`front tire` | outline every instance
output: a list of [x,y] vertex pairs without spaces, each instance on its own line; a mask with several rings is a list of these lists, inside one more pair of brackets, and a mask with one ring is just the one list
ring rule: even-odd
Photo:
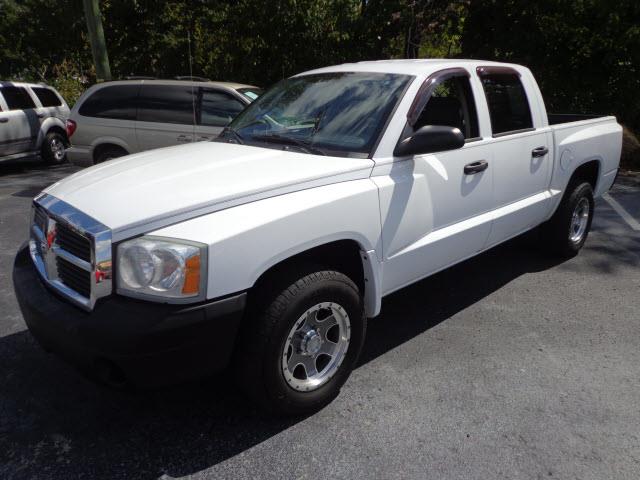
[[67,139],[60,133],[55,131],[47,133],[47,134],[42,144],[41,150],[41,154],[46,163],[52,165],[57,165],[63,163],[66,159],[66,151]]
[[354,368],[362,347],[366,330],[366,319],[364,315],[362,298],[358,288],[352,280],[338,271],[321,270],[300,277],[278,292],[264,297],[262,307],[244,329],[242,342],[236,355],[235,366],[240,387],[257,403],[269,411],[284,415],[301,415],[313,412],[323,407],[334,399]]
[[594,208],[593,190],[590,184],[586,182],[576,182],[571,184],[553,217],[544,225],[542,231],[546,245],[553,254],[566,258],[574,257],[583,246],[586,241],[592,223]]

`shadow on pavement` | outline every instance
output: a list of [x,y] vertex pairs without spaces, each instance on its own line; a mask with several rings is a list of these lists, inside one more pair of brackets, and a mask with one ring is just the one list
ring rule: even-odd
[[[109,390],[85,380],[55,357],[44,353],[26,330],[0,339],[0,410],[0,450],[5,457],[0,466],[0,478],[51,477],[71,478],[82,474],[91,478],[156,478],[164,474],[174,477],[191,474],[213,466],[258,444],[300,421],[270,418],[260,413],[242,397],[224,377],[162,390],[128,393]],[[557,263],[542,254],[529,250],[520,238],[385,298],[383,314],[370,322],[367,339],[360,362],[361,366],[427,330],[490,294],[521,275],[550,268]]]

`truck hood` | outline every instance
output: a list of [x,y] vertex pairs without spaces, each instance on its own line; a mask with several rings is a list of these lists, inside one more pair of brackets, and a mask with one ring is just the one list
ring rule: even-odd
[[225,208],[276,195],[337,182],[367,178],[375,162],[369,159],[322,156],[283,150],[213,142],[202,142],[192,144],[149,151],[116,159],[81,171],[47,187],[46,193],[66,202],[112,229],[114,241],[120,239]]

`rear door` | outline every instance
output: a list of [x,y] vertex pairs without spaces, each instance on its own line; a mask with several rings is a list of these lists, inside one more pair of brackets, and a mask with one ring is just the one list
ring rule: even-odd
[[507,67],[481,67],[476,70],[484,92],[484,100],[480,106],[487,109],[491,127],[491,137],[489,141],[493,156],[494,180],[494,219],[488,245],[493,245],[519,234],[537,225],[543,221],[548,212],[549,187],[552,170],[552,135],[549,128],[542,122],[534,95],[536,91],[532,85],[533,79],[526,73]]
[[188,85],[172,84],[148,84],[144,83],[141,87],[136,125],[136,134],[140,150],[146,150],[193,142],[194,138],[196,120],[196,105],[198,88]]
[[33,100],[25,88],[21,86],[9,85],[1,85],[0,92],[4,100],[6,111],[0,112],[0,154],[4,156],[32,151],[35,147],[35,145],[40,128],[40,120],[35,110],[36,106]]
[[209,88],[200,88],[198,98],[198,120],[195,133],[195,141],[205,141],[216,137],[222,132],[223,128],[231,122],[235,117],[239,113],[245,108],[246,103],[226,92],[220,90]]
[[32,92],[38,99],[41,105],[37,110],[38,114],[43,116],[40,118],[55,117],[66,121],[65,115],[67,115],[66,107],[63,101],[55,91],[46,87],[31,87]]
[[115,144],[125,149],[127,153],[133,153],[137,151],[137,141],[135,133],[135,123],[137,99],[140,86],[140,83],[127,83],[123,84],[113,83],[95,89],[79,102],[78,116],[73,118],[77,123],[77,129],[72,138],[73,145],[82,148],[92,148],[101,144]]

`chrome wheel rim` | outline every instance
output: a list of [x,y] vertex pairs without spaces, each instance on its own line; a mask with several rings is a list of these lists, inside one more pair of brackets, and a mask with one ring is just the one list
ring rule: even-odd
[[300,316],[291,329],[288,335],[283,349],[281,366],[284,378],[292,389],[305,392],[316,390],[326,383],[335,375],[346,356],[350,339],[350,319],[345,309],[337,303],[331,302],[323,302],[311,307]]
[[65,148],[63,142],[57,138],[53,138],[50,142],[50,149],[52,153],[55,160],[60,161],[64,158]]
[[569,235],[570,240],[575,243],[579,243],[583,239],[587,229],[590,211],[590,205],[587,198],[582,198],[577,204],[572,215],[571,225]]

